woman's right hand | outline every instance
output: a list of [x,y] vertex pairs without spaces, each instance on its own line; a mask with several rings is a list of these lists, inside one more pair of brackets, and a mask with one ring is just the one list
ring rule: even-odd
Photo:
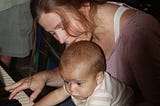
[[30,77],[29,77],[22,79],[19,81],[15,83],[5,87],[5,90],[9,91],[12,90],[11,95],[10,93],[9,99],[11,99],[19,92],[23,90],[28,89],[32,90],[33,92],[30,96],[30,101],[34,101],[35,99],[39,94],[45,85],[47,80],[47,79],[44,73],[42,72],[40,72],[36,74]]

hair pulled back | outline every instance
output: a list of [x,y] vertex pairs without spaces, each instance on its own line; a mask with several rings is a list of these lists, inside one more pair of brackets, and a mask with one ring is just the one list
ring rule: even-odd
[[[101,5],[106,3],[106,0],[31,0],[31,11],[34,21],[34,27],[35,33],[36,35],[37,25],[38,19],[39,19],[42,13],[49,13],[53,12],[57,13],[60,17],[62,21],[63,26],[66,32],[71,36],[77,36],[88,33],[91,33],[92,36],[91,39],[96,38],[94,32],[96,25],[94,21],[95,15],[97,11],[97,5]],[[66,13],[66,10],[70,12],[71,13],[73,13],[75,17],[73,18],[86,30],[81,31],[78,27],[75,31],[73,24],[72,26],[70,19],[69,21],[69,17]],[[89,3],[90,9],[89,17],[86,17],[85,13],[83,13],[80,9],[85,3]],[[35,40],[36,42],[36,37]],[[61,8],[62,7],[64,8]]]

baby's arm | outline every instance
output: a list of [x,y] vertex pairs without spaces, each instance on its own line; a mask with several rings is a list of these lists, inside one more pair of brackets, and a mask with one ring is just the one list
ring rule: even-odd
[[52,106],[62,102],[70,96],[65,90],[62,86],[61,88],[59,88],[51,92],[36,103],[35,104],[34,106]]

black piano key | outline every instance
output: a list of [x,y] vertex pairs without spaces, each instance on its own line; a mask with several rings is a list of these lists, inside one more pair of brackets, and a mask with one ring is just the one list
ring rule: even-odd
[[0,79],[0,106],[22,106],[22,105],[18,100],[14,99],[9,100],[8,98],[11,93],[12,92],[6,91],[4,89],[5,85]]
[[5,86],[5,85],[2,81],[1,79],[0,82],[0,89],[4,88]]
[[[24,95],[24,98],[19,98],[18,100],[16,96],[13,100],[10,100],[8,99],[10,94],[10,92],[5,91],[4,88],[6,86],[5,83],[9,83],[11,82],[4,82],[8,80],[6,79],[10,79],[11,81],[12,84],[13,83],[15,79],[11,77],[14,76],[12,73],[9,74],[8,70],[3,70],[3,69],[0,64],[0,106],[33,106],[34,103],[32,101],[31,103],[27,100],[29,99],[26,94],[21,94],[19,95],[23,97]],[[12,72],[14,72],[13,70]],[[17,75],[16,76],[17,78]]]
[[4,97],[0,97],[0,106],[22,106],[22,105],[18,100],[14,99],[9,100],[8,98]]
[[3,90],[5,89],[1,89],[0,92],[0,97],[9,97],[9,95],[12,94],[8,91]]

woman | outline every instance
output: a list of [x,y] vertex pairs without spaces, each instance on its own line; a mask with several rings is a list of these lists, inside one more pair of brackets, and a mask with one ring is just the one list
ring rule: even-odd
[[[34,18],[44,29],[55,37],[60,43],[64,43],[68,46],[72,43],[82,40],[89,40],[98,44],[103,50],[105,54],[107,67],[107,71],[114,77],[126,84],[130,86],[134,89],[137,101],[135,105],[147,106],[150,105],[159,105],[160,91],[159,92],[160,85],[160,81],[159,79],[160,75],[158,71],[160,70],[160,26],[158,21],[151,16],[143,12],[121,4],[106,2],[106,0],[32,0],[32,7]],[[14,89],[10,97],[11,98],[18,92],[24,89],[29,88],[34,91],[30,97],[31,101],[35,99],[45,85],[56,86],[61,86],[63,82],[58,73],[58,67],[52,71],[44,71],[36,74],[30,78],[29,82],[27,78],[22,80],[10,86],[6,87],[6,90]]]

